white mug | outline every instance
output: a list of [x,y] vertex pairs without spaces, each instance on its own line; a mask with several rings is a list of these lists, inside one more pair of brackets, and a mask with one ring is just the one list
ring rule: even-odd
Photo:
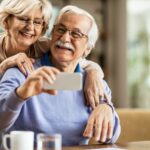
[[[34,148],[34,132],[30,131],[11,131],[10,134],[7,134],[3,136],[3,145],[6,150],[33,150]],[[10,138],[10,148],[8,147],[7,142],[8,138]]]

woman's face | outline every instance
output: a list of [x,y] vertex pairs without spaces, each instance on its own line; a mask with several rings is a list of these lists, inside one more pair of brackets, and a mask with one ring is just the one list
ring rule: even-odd
[[12,46],[15,45],[15,47],[22,49],[26,49],[32,44],[37,41],[38,38],[42,35],[43,25],[43,18],[41,10],[39,7],[36,7],[29,12],[22,16],[17,17],[12,15],[9,17],[8,18],[6,22],[7,26],[7,30],[10,40]]

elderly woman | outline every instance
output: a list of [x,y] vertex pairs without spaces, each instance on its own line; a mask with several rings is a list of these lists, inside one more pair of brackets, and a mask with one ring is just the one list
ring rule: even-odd
[[[1,74],[11,67],[16,66],[26,75],[33,71],[33,67],[32,62],[33,64],[35,60],[31,58],[37,58],[41,57],[43,53],[49,49],[49,42],[50,44],[49,38],[41,37],[45,32],[48,27],[49,22],[52,10],[51,5],[48,0],[2,0],[0,7],[0,25],[4,28],[5,32],[0,35],[0,74]],[[84,88],[86,97],[86,102],[92,106],[92,108],[99,104],[99,97],[104,97],[103,82],[102,83],[103,73],[100,67],[96,64],[90,61],[86,61],[85,59],[82,59],[82,67],[86,70],[87,74],[86,83]],[[109,99],[106,93],[105,96]]]
[[[16,68],[8,69],[2,77],[0,85],[0,108],[1,106],[0,115],[0,129],[4,131],[21,130],[31,130],[37,133],[41,132],[50,134],[55,133],[61,133],[63,138],[63,145],[77,145],[81,143],[87,143],[87,139],[94,136],[97,141],[108,143],[114,143],[117,139],[120,133],[120,128],[119,119],[112,105],[108,104],[104,101],[101,103],[92,111],[91,107],[85,106],[83,90],[77,91],[65,91],[45,90],[43,87],[43,81],[52,84],[55,80],[57,75],[61,72],[75,73],[80,72],[85,79],[85,75],[84,70],[80,67],[79,60],[84,56],[90,53],[97,39],[98,35],[97,26],[93,17],[85,11],[75,6],[67,6],[62,9],[54,27],[52,33],[52,38],[50,46],[51,51],[46,53],[41,59],[37,60],[34,66],[37,69],[31,73],[27,78]],[[111,94],[110,90],[105,81],[104,83],[104,88],[108,95]],[[93,35],[96,36],[93,41]]]

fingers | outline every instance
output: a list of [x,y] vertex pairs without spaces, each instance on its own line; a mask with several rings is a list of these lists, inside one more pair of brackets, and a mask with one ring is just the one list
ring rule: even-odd
[[100,72],[98,71],[90,71],[89,73],[88,71],[86,78],[84,87],[84,91],[86,99],[86,103],[90,105],[93,109],[97,106],[99,105],[100,101],[100,100],[104,100],[104,84],[102,76],[100,76]]
[[96,120],[94,131],[95,130],[94,134],[95,132],[94,137],[97,142],[98,141],[99,141],[101,137],[102,125],[102,121],[101,117],[98,117]]
[[96,105],[95,104],[95,100],[90,90],[89,92],[85,92],[86,102],[86,103],[89,107],[89,104],[93,110],[94,109]]
[[55,95],[57,94],[57,91],[55,90],[51,90],[43,89],[43,93],[44,92],[48,94]]
[[47,74],[49,75],[49,76],[53,81],[56,80],[56,75],[60,72],[58,70],[52,67],[43,67],[43,71]]
[[101,142],[105,142],[107,138],[108,124],[108,122],[104,120],[103,122],[101,135],[100,140]]
[[32,63],[35,63],[35,59],[31,58],[29,58]]
[[[106,142],[106,140],[111,139],[113,134],[113,118],[112,111],[110,107],[111,106],[105,105],[107,104],[102,104],[101,106],[101,104],[95,108],[92,112],[92,114],[91,114],[89,119],[84,133],[88,136],[89,136],[91,132],[92,133],[96,141]],[[94,131],[91,131],[92,130]]]
[[102,79],[100,82],[99,89],[99,95],[100,93],[99,97],[100,95],[100,100],[104,100],[104,84]]
[[113,121],[110,121],[108,124],[108,130],[107,135],[108,139],[111,139],[113,134]]
[[26,70],[23,65],[22,62],[18,62],[18,67],[23,74],[26,75]]
[[94,121],[94,119],[91,119],[89,118],[88,122],[84,131],[83,136],[86,137],[91,138],[93,135]]
[[95,107],[99,105],[100,101],[99,95],[99,91],[97,87],[94,91],[96,92],[93,92],[93,96],[95,101]]
[[21,63],[23,68],[24,68],[25,72],[25,75],[29,75],[34,69],[33,70],[33,65],[30,61],[26,60],[27,61],[24,61]]
[[90,138],[93,137],[93,134],[96,141],[104,142],[108,139],[111,139],[112,137],[113,127],[111,123],[107,123],[109,122],[102,119],[98,119],[98,121],[97,119],[94,125],[94,120],[92,120],[88,121],[87,125],[84,131],[83,136],[86,137]]
[[10,57],[3,61],[3,66],[6,66],[4,67],[3,68],[4,71],[9,68],[11,67],[18,66],[18,67],[22,73],[26,75],[34,70],[33,64],[35,61],[34,59],[30,58],[29,59],[25,53],[19,53],[15,55]]
[[56,77],[56,76],[58,73],[58,72],[55,68],[51,67],[42,67],[39,72],[38,74],[43,77],[43,81],[44,80],[50,84],[51,84],[55,81]]
[[27,75],[31,73],[34,69],[33,64],[35,60],[31,58],[28,58],[26,54],[24,53],[19,53],[13,57],[12,58],[15,66],[15,64],[16,64],[20,70],[21,70],[23,74]]
[[[39,94],[43,92],[49,93],[49,94],[53,95],[57,94],[57,91],[53,90],[48,90],[50,91],[43,89],[43,85],[44,81],[49,82],[51,85],[54,82],[53,77],[54,79],[56,75],[59,71],[56,69],[52,67],[42,67],[36,70],[29,76],[28,77],[24,85],[25,88],[21,88],[27,90],[24,90],[26,94],[25,93],[24,97],[28,97]],[[26,88],[30,86],[30,88]],[[31,90],[28,90],[29,89]]]
[[52,77],[50,76],[54,76],[53,73],[54,72],[48,73],[44,71],[46,70],[41,70],[39,73],[40,77],[41,75],[43,79],[44,80],[50,84],[53,84],[54,81]]
[[104,99],[104,92],[102,88],[101,87],[99,94],[100,92],[99,98],[102,102]]
[[108,139],[111,139],[112,138],[113,130],[113,123],[111,122],[105,121],[107,120],[103,120],[99,119],[101,120],[96,121],[94,131],[95,134],[94,135],[95,140],[97,141],[104,142]]

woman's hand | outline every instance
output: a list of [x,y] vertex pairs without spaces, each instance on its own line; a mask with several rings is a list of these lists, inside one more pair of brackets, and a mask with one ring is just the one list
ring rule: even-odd
[[83,136],[86,137],[90,138],[94,137],[96,141],[104,142],[108,139],[111,139],[113,134],[113,114],[112,109],[109,105],[105,104],[98,104],[100,105],[96,107],[93,111],[88,120],[88,122],[84,131]]
[[86,72],[86,78],[84,87],[84,91],[86,100],[86,104],[91,106],[93,109],[97,106],[99,105],[100,101],[100,100],[104,100],[104,98],[108,100],[109,102],[110,100],[110,99],[105,90],[104,90],[103,73],[100,72],[102,71],[95,69],[91,69]]
[[16,89],[16,93],[20,98],[24,100],[32,96],[37,95],[41,93],[45,92],[49,94],[54,94],[52,95],[56,94],[56,91],[54,90],[47,90],[43,89],[43,87],[44,81],[50,83],[48,84],[52,84],[55,81],[56,77],[56,76],[60,71],[57,69],[53,67],[49,67],[45,66],[43,67],[42,67],[32,72],[23,85],[22,85]]
[[30,73],[34,70],[33,63],[34,63],[34,59],[30,58],[24,53],[19,53],[15,55],[8,58],[1,63],[0,66],[1,73],[3,73],[9,68],[16,66],[18,66],[18,67],[24,75],[28,75]]
[[81,59],[80,64],[81,65],[84,70],[85,68],[86,74],[86,78],[84,86],[84,91],[86,100],[86,104],[91,106],[93,109],[99,104],[100,100],[104,100],[104,98],[109,102],[111,102],[111,98],[109,97],[104,89],[104,81],[103,83],[104,74],[100,66],[96,63],[85,59]]

